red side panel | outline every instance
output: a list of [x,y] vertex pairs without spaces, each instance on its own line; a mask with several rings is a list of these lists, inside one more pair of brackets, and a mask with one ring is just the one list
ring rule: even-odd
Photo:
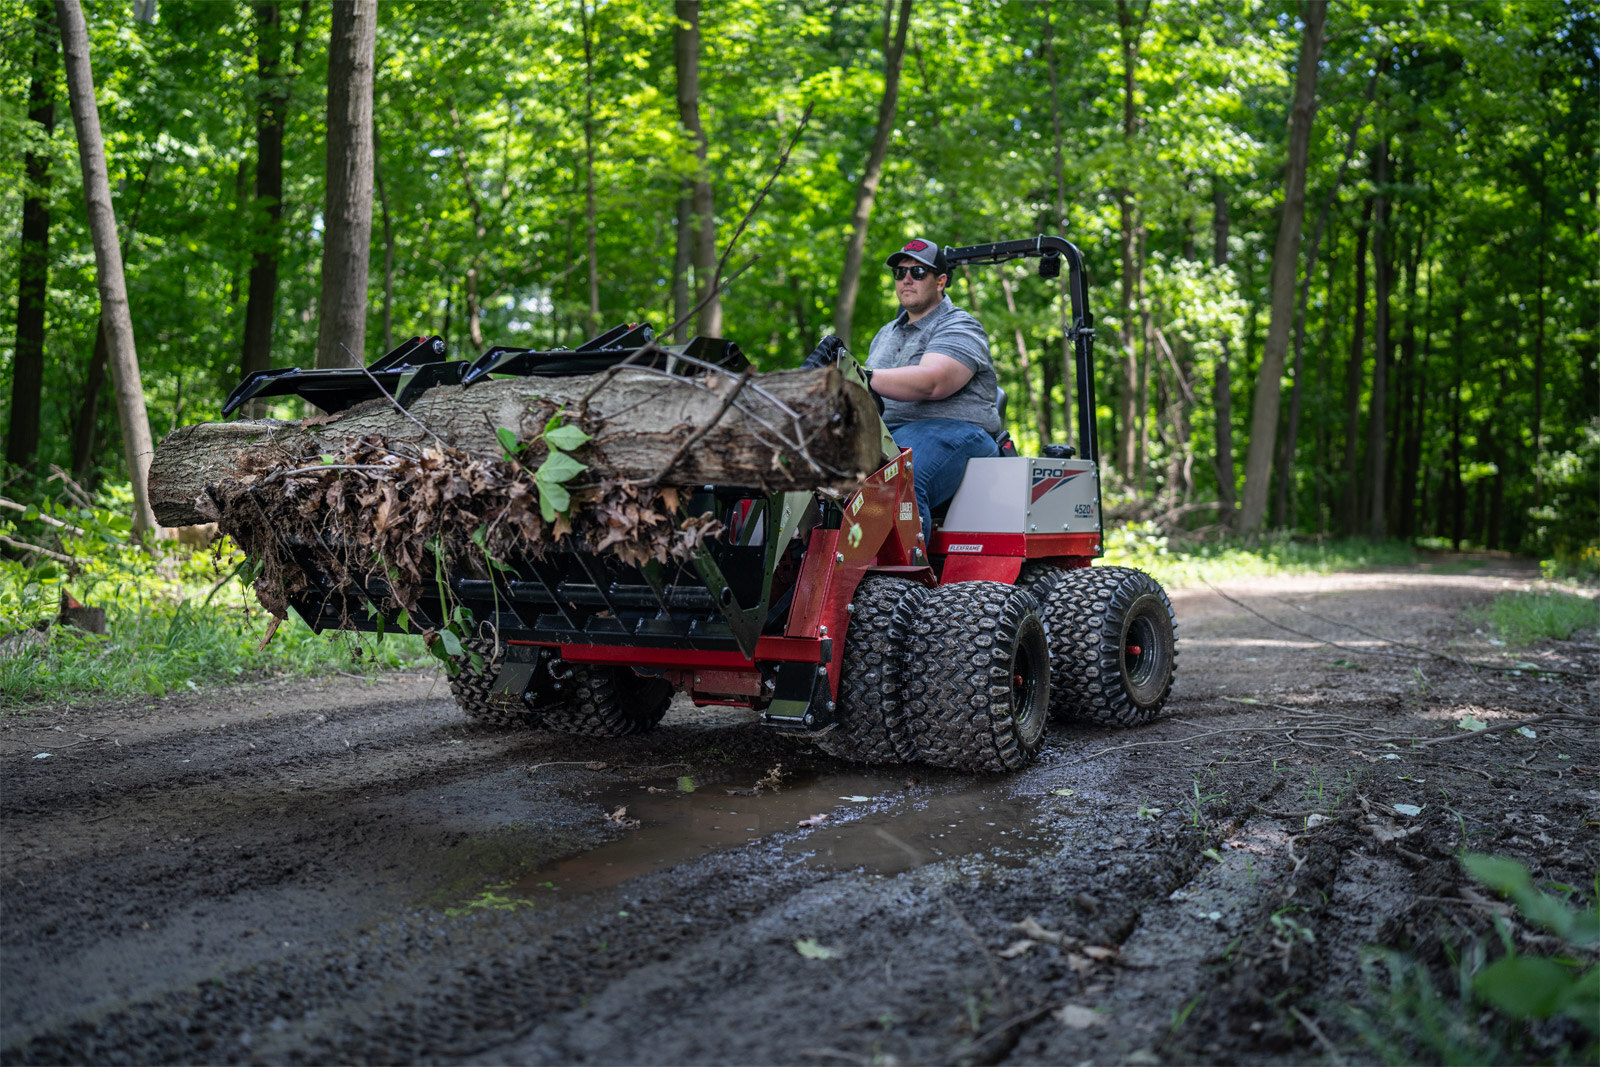
[[934,535],[932,554],[1013,556],[1030,559],[1053,557],[1093,557],[1099,554],[1101,539],[1098,532],[1048,534],[997,533],[989,532],[947,532],[941,530]]
[[1023,559],[1017,556],[950,555],[946,560],[941,577],[941,585],[970,581],[991,581],[1014,584],[1019,576]]

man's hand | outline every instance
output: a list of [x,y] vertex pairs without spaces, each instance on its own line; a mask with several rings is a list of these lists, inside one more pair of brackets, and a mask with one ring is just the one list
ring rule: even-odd
[[843,341],[836,335],[826,335],[806,358],[801,365],[801,369],[813,369],[832,365],[838,361],[842,353],[846,351]]

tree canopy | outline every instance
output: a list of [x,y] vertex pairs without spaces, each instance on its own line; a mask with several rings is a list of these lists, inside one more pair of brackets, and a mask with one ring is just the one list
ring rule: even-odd
[[[1540,551],[1592,543],[1600,526],[1600,15],[1588,4],[1385,0],[1328,6],[1305,171],[1305,223],[1292,251],[1295,323],[1282,375],[1268,524],[1306,531],[1371,533]],[[441,333],[458,359],[491,345],[576,345],[591,333],[591,269],[599,323],[673,321],[676,292],[699,262],[678,253],[687,180],[709,177],[718,250],[728,242],[809,106],[812,114],[783,173],[740,240],[737,257],[760,257],[721,299],[721,330],[766,370],[794,366],[833,323],[861,180],[871,156],[900,5],[723,0],[698,9],[697,107],[707,149],[703,172],[680,106],[677,5],[635,0],[518,3],[396,0],[378,5],[373,109],[374,183],[365,359],[414,334]],[[1099,346],[1099,427],[1105,454],[1142,514],[1187,528],[1233,524],[1268,331],[1304,11],[1283,1],[912,2],[882,174],[869,219],[851,338],[858,348],[896,309],[881,257],[916,234],[950,245],[1059,232],[1086,252]],[[270,365],[314,365],[319,327],[332,7],[319,2],[163,3],[144,21],[130,2],[85,5],[111,186],[150,421],[156,434],[216,416],[242,371],[253,265],[272,260]],[[51,5],[14,1],[0,8],[0,291],[17,300],[33,253],[46,264],[38,398],[0,399],[38,411],[37,443],[10,451],[13,475],[38,477],[54,462],[91,477],[127,478],[103,364],[93,252]],[[959,272],[951,294],[986,324],[1018,441],[1070,437],[1058,287],[1014,265]],[[281,197],[262,196],[262,115],[281,114]],[[31,333],[23,315],[0,351],[8,380],[26,386]],[[48,243],[24,223],[29,200],[48,209]],[[56,103],[54,127],[39,120],[35,88]]]

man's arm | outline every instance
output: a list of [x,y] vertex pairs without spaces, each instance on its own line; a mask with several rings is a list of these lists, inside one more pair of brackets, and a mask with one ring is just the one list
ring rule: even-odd
[[923,354],[918,364],[903,367],[874,370],[871,376],[871,389],[885,398],[905,402],[940,400],[950,397],[963,388],[973,376],[973,370],[959,360],[944,354],[930,351]]

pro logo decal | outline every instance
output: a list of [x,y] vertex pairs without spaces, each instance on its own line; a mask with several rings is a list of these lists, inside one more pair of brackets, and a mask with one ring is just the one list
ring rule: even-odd
[[1032,478],[1031,503],[1036,503],[1048,493],[1084,473],[1082,470],[1070,471],[1060,468],[1039,467],[1033,469]]

